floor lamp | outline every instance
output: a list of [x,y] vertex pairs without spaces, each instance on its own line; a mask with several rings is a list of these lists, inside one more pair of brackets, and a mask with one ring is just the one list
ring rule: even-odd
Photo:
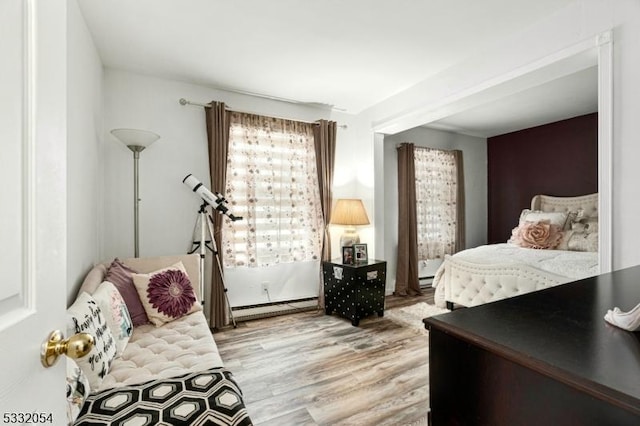
[[139,177],[138,166],[140,153],[161,137],[155,133],[149,131],[132,129],[111,129],[112,135],[129,148],[133,152],[134,166],[134,257],[139,257],[139,204],[140,200],[139,195]]

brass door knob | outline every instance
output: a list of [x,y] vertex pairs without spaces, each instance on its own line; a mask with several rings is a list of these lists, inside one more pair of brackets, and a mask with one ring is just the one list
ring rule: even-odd
[[78,333],[65,340],[63,333],[59,330],[52,331],[46,341],[42,343],[41,354],[41,362],[45,368],[51,367],[56,363],[59,356],[64,355],[74,359],[82,357],[88,354],[94,346],[94,337],[87,333]]

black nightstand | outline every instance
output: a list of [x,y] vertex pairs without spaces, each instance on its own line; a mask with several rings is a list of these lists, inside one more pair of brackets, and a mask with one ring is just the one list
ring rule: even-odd
[[325,312],[328,316],[335,311],[342,316],[350,319],[353,326],[358,326],[360,319],[376,313],[380,316],[384,316],[384,304],[386,276],[386,261],[373,260],[353,265],[342,264],[339,259],[331,262],[323,261],[323,270],[325,305]]

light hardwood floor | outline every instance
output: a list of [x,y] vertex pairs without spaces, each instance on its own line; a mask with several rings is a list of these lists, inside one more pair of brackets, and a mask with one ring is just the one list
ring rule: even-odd
[[[425,333],[396,323],[387,318],[374,316],[361,320],[359,327],[353,327],[350,321],[335,315],[328,316],[322,311],[312,311],[238,323],[238,327],[215,332],[214,336],[226,367],[232,371],[244,394],[246,406],[255,425],[426,425],[428,405],[428,339]],[[385,311],[423,301],[433,303],[433,292],[429,288],[419,297],[400,297],[388,296],[385,302]]]

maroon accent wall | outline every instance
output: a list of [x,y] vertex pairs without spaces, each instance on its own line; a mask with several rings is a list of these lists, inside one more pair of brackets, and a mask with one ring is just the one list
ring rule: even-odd
[[597,112],[582,116],[489,138],[487,142],[488,170],[488,244],[506,242],[517,223],[521,210],[530,207],[531,198],[537,194],[543,194],[557,196],[574,196],[588,194],[597,192],[598,173]]

